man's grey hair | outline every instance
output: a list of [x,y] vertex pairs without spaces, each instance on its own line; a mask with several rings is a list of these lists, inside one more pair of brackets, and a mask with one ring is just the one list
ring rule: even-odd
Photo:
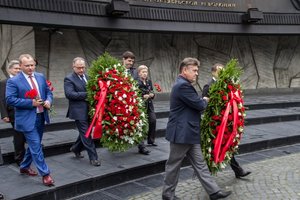
[[18,65],[21,63],[17,60],[11,60],[6,67],[6,69],[7,73],[9,69],[11,69],[14,65]]
[[77,57],[73,59],[73,65],[79,60],[83,61],[85,64],[85,59],[81,57]]

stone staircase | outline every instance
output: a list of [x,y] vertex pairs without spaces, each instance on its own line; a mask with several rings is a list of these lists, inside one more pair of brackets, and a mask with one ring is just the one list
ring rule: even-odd
[[[169,101],[159,100],[155,102],[155,108],[157,116],[157,142],[160,146],[151,148],[151,152],[149,156],[141,155],[137,153],[137,148],[132,148],[128,152],[120,153],[110,153],[99,145],[97,150],[102,160],[103,165],[98,168],[93,167],[88,164],[88,159],[86,154],[83,160],[72,159],[73,154],[69,152],[69,149],[76,139],[78,134],[73,122],[65,118],[66,108],[66,103],[57,104],[55,109],[57,113],[52,120],[52,124],[46,126],[43,140],[45,156],[56,181],[56,186],[51,188],[46,188],[41,185],[40,177],[32,178],[20,177],[18,169],[13,160],[12,130],[9,124],[0,123],[0,144],[3,156],[4,165],[0,167],[0,187],[2,191],[9,191],[9,185],[19,186],[23,188],[13,192],[6,192],[7,199],[64,199],[101,188],[106,187],[143,176],[164,171],[164,164],[168,155],[168,143],[163,139],[165,131],[169,109]],[[252,94],[245,97],[245,104],[248,109],[247,113],[245,133],[241,144],[239,153],[245,153],[273,147],[294,144],[300,142],[300,125],[298,121],[300,118],[300,94],[290,93],[285,95],[269,94]],[[188,165],[187,161],[184,165]]]

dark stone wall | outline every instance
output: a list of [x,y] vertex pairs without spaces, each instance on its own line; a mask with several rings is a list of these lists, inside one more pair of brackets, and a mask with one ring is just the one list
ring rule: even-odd
[[196,88],[199,90],[210,78],[210,68],[215,62],[225,63],[231,58],[237,58],[244,72],[241,78],[244,89],[279,88],[298,88],[300,85],[300,49],[299,36],[278,36],[264,35],[258,36],[209,34],[155,33],[97,31],[77,30],[71,29],[49,30],[16,26],[15,27],[24,34],[15,44],[10,37],[16,37],[7,30],[13,26],[1,25],[1,30],[8,34],[4,34],[0,37],[2,53],[0,60],[2,67],[0,78],[4,78],[4,67],[6,62],[17,56],[22,51],[10,50],[15,49],[23,43],[34,49],[24,49],[24,51],[35,54],[39,62],[38,71],[45,73],[48,78],[53,82],[55,89],[55,95],[58,97],[64,97],[63,90],[63,78],[72,71],[71,64],[73,58],[77,56],[85,57],[88,63],[91,64],[93,60],[106,51],[115,56],[121,59],[122,53],[127,50],[133,51],[136,55],[136,67],[142,64],[147,65],[150,69],[150,76],[153,81],[160,84],[164,92],[169,92],[178,73],[178,66],[181,60],[186,57],[197,57],[201,62],[199,78]]

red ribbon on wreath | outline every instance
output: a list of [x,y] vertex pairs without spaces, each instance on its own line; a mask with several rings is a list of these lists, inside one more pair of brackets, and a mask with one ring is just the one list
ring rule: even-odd
[[104,101],[106,97],[107,93],[108,86],[107,86],[106,82],[99,80],[98,83],[100,89],[100,93],[98,102],[96,106],[96,110],[92,121],[88,129],[85,134],[85,137],[88,138],[91,134],[93,127],[94,127],[93,133],[92,136],[93,139],[98,139],[102,137],[102,119],[104,111]]
[[[233,140],[236,136],[237,132],[238,110],[237,103],[241,102],[242,100],[237,90],[234,94],[232,91],[229,93],[229,97],[230,101],[226,104],[226,109],[222,118],[220,128],[218,132],[213,152],[214,154],[214,162],[217,163],[221,162],[224,160],[226,153],[228,149],[232,144]],[[230,135],[223,148],[221,149],[222,142],[224,134],[225,128],[227,125],[228,118],[229,112],[232,107],[233,107],[233,129]]]

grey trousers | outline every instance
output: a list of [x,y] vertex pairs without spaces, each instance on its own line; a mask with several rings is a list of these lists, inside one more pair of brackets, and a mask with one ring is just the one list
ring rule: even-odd
[[206,163],[203,158],[201,150],[200,144],[178,144],[170,143],[170,152],[169,157],[166,163],[164,183],[163,189],[162,196],[167,199],[174,199],[175,195],[175,191],[178,181],[181,164],[185,156],[189,159],[194,170],[197,176],[206,192],[210,195],[217,192],[221,190],[211,175],[209,171]]

